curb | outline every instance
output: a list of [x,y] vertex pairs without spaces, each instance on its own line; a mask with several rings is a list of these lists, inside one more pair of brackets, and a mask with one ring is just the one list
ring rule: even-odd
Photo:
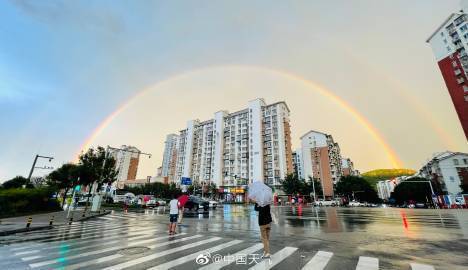
[[[44,226],[39,226],[27,228],[22,228],[5,231],[0,231],[0,236],[5,236],[18,233],[34,231],[50,229],[61,226],[67,225],[69,224],[61,224],[59,225],[52,226],[48,225]],[[101,216],[107,215],[111,213],[111,211],[106,210],[105,212],[85,217],[79,220],[74,221],[76,222],[80,222],[85,221],[89,219]]]
[[26,228],[22,228],[5,231],[0,231],[0,236],[5,236],[18,233],[25,232],[33,231],[42,230],[53,228],[53,226],[48,225],[46,226],[41,226]]

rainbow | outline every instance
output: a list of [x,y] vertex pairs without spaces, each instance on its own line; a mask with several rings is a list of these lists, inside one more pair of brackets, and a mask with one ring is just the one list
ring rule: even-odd
[[113,120],[115,118],[126,109],[130,106],[138,99],[154,89],[163,85],[201,71],[209,71],[210,69],[225,68],[240,68],[244,70],[259,71],[269,72],[279,76],[300,82],[310,89],[331,100],[338,106],[342,108],[354,118],[369,133],[384,150],[388,159],[394,168],[402,168],[402,162],[394,151],[379,132],[361,113],[340,97],[336,95],[329,90],[317,83],[306,79],[290,72],[265,67],[255,66],[229,65],[227,66],[213,66],[192,70],[178,74],[145,88],[119,106],[116,110],[106,117],[92,132],[81,146],[76,156],[76,161],[80,153],[90,147],[94,141]]

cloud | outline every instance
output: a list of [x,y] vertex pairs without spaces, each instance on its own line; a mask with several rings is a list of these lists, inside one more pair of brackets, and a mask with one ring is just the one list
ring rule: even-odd
[[11,0],[16,7],[25,14],[33,18],[42,22],[56,27],[62,25],[83,28],[86,30],[92,29],[99,30],[110,33],[118,33],[124,30],[124,21],[121,16],[120,16],[109,7],[103,8],[96,5],[75,1],[71,1],[59,0],[55,1],[45,0],[41,1],[27,0]]

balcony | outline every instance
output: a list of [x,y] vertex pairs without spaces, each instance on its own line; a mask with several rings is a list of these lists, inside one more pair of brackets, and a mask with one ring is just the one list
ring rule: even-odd
[[457,76],[461,74],[462,73],[460,69],[455,69],[454,72],[455,75]]
[[459,78],[457,78],[457,83],[460,84],[464,83],[464,81],[465,81],[463,77]]

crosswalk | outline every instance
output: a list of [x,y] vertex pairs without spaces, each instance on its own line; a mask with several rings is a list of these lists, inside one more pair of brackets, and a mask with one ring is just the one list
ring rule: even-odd
[[[167,235],[165,223],[157,225],[148,221],[152,217],[131,214],[114,214],[94,219],[93,221],[69,225],[42,232],[31,232],[18,234],[22,237],[0,239],[0,257],[4,258],[0,263],[0,269],[8,269],[7,265],[14,265],[19,269],[61,269],[65,270],[86,269],[102,269],[106,270],[137,269],[162,270],[169,269],[199,269],[206,270],[229,269],[294,269],[315,270],[332,269],[331,262],[338,265],[340,260],[331,250],[317,250],[307,255],[299,248],[293,246],[273,247],[271,258],[262,258],[263,246],[254,239],[235,239],[201,233],[182,232],[175,235]],[[363,255],[357,258],[351,267],[347,265],[346,269],[367,270],[379,270],[379,259]],[[433,266],[416,262],[408,262],[407,268],[414,270],[436,270]]]

